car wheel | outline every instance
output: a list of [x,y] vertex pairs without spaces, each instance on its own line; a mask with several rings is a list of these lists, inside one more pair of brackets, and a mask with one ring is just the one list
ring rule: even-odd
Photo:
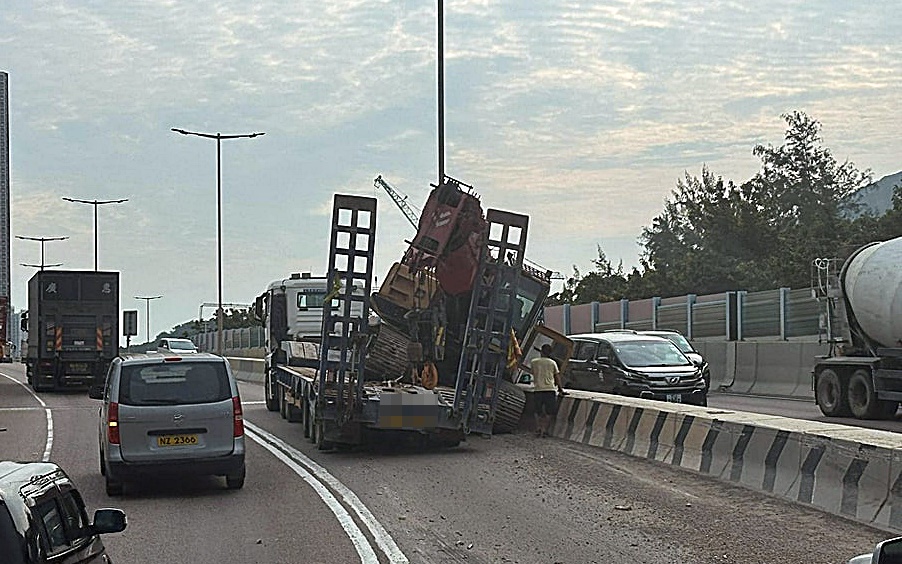
[[855,417],[861,419],[872,419],[885,418],[888,410],[887,402],[879,400],[873,386],[871,375],[868,370],[860,369],[854,372],[850,378],[848,385],[848,400],[849,408]]
[[111,478],[107,472],[105,478],[105,484],[106,494],[109,496],[119,496],[123,495],[124,487],[122,482]]
[[243,465],[239,472],[232,474],[226,475],[226,484],[228,489],[241,489],[244,485],[246,474],[246,469]]
[[843,387],[841,379],[835,371],[831,369],[824,369],[817,375],[815,392],[816,402],[824,415],[830,417],[837,417],[848,416],[851,414],[845,388]]

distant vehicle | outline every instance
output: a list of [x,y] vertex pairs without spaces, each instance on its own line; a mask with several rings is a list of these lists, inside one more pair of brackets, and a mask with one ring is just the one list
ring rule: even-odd
[[158,352],[169,352],[177,354],[191,354],[199,352],[196,346],[190,339],[177,338],[162,338],[158,346]]
[[122,495],[125,482],[149,476],[156,478],[168,475],[224,475],[228,489],[241,489],[245,480],[245,441],[242,408],[237,386],[227,361],[222,357],[207,352],[181,356],[165,356],[157,354],[139,354],[117,358],[112,362],[104,389],[91,389],[90,397],[102,400],[98,437],[101,474],[105,476],[107,495]]
[[563,387],[568,388],[610,393],[628,396],[707,406],[707,387],[700,368],[687,358],[673,342],[665,338],[639,334],[633,331],[615,331],[611,332],[571,335],[567,337],[574,342],[573,354],[562,377]]
[[119,272],[44,270],[34,274],[28,284],[28,312],[22,317],[21,328],[29,333],[25,356],[27,381],[35,391],[101,385],[111,360],[118,355],[119,335]]
[[700,368],[706,385],[706,393],[710,388],[710,368],[708,363],[703,357],[682,334],[677,331],[669,330],[646,330],[637,332],[640,334],[656,336],[666,338],[674,343],[693,364]]
[[24,463],[4,461],[0,463],[0,552],[4,564],[43,564],[47,563],[84,564],[110,561],[100,537],[101,534],[120,532],[127,527],[126,515],[119,509],[98,509],[93,516],[93,521],[89,523],[82,496],[65,472],[55,464],[47,462]]

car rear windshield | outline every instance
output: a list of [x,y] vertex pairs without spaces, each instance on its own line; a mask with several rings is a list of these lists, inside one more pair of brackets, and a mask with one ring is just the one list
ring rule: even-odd
[[119,403],[126,405],[164,405],[210,403],[231,399],[231,391],[225,364],[221,362],[169,362],[154,364],[139,364],[123,366],[120,384]]
[[168,348],[173,351],[178,350],[188,350],[192,351],[196,349],[194,343],[190,341],[168,341]]
[[617,343],[614,347],[622,363],[631,367],[652,367],[683,366],[692,365],[676,346],[669,340],[657,340],[629,341]]

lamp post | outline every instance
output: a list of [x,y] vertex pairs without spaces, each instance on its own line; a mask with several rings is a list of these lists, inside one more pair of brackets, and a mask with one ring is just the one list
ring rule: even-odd
[[161,294],[160,296],[146,296],[148,297],[135,296],[135,299],[145,300],[146,304],[146,325],[147,339],[148,345],[150,342],[150,326],[149,319],[150,321],[149,312],[149,304],[151,300],[158,299],[162,298]]
[[216,140],[217,146],[217,267],[218,289],[217,330],[217,353],[223,355],[223,326],[222,281],[222,210],[221,181],[221,140],[245,138],[252,138],[265,135],[265,132],[256,132],[248,134],[239,134],[227,135],[197,132],[171,127],[171,131],[185,135],[191,135]]
[[[41,243],[41,265],[39,266],[40,270],[44,270],[45,266],[61,266],[61,263],[52,265],[45,265],[44,258],[44,246],[46,242],[51,241],[62,241],[68,239],[68,236],[58,237],[38,237],[18,236],[17,234],[16,238],[21,240],[25,240],[38,241]],[[23,264],[23,266],[36,266],[34,265],[29,265]]]
[[63,197],[62,199],[68,202],[89,204],[94,206],[94,270],[98,271],[98,216],[97,209],[99,205],[124,203],[128,201],[128,199],[105,200],[86,200]]

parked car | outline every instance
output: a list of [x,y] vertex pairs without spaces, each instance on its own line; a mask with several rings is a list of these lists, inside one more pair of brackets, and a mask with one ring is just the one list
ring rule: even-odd
[[111,365],[103,388],[90,390],[90,397],[103,400],[99,422],[100,471],[105,477],[107,495],[121,495],[126,482],[140,478],[158,479],[162,476],[182,474],[225,476],[228,489],[242,488],[245,480],[245,438],[241,403],[236,382],[226,359],[208,352],[182,356],[164,356],[157,354],[142,354],[116,358]]
[[648,330],[646,331],[639,331],[640,334],[650,335],[667,338],[673,342],[693,364],[700,368],[706,385],[706,393],[710,388],[711,377],[709,364],[703,357],[682,334],[677,331],[669,330]]
[[162,338],[158,346],[158,351],[166,353],[169,352],[176,354],[191,354],[199,352],[196,346],[190,339],[175,338]]
[[126,515],[119,509],[98,509],[90,522],[81,496],[75,485],[58,465],[47,462],[34,462],[26,463],[2,461],[0,465],[0,559],[5,564],[42,564],[47,563],[84,564],[111,561],[100,538],[101,534],[120,532],[127,527]]
[[687,358],[673,342],[665,338],[639,334],[633,331],[623,332],[611,332],[571,335],[567,336],[574,342],[573,354],[563,375],[563,385],[568,388],[609,393],[705,406],[707,402],[707,387],[700,368]]

